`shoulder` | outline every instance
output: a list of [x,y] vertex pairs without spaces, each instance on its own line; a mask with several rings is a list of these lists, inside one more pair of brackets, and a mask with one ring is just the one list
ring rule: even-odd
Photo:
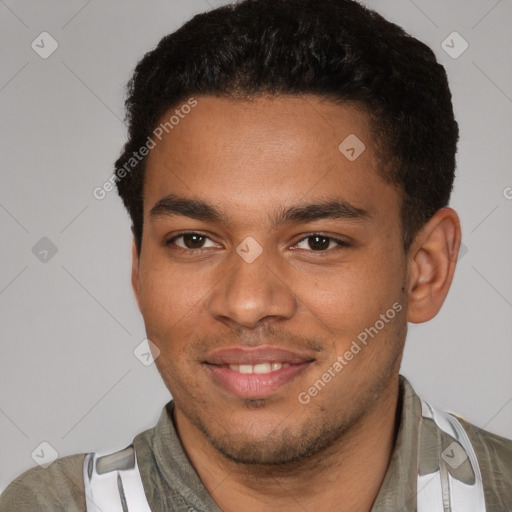
[[85,501],[82,466],[86,453],[56,459],[47,469],[37,466],[26,471],[16,478],[5,490],[0,496],[0,512],[85,512]]
[[505,438],[482,429],[468,422],[462,418],[457,417],[464,428],[475,450],[479,462],[487,503],[491,510],[512,510],[512,440]]

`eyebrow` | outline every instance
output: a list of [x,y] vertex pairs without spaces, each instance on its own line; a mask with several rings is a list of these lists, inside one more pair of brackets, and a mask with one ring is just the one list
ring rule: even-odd
[[[326,219],[341,220],[353,220],[358,221],[369,220],[371,216],[368,211],[357,207],[342,199],[331,199],[306,203],[302,203],[288,207],[284,207],[272,214],[270,218],[272,227],[277,227],[284,224],[303,223]],[[171,194],[157,201],[150,211],[150,217],[167,216],[184,216],[207,222],[229,224],[229,218],[225,213],[214,206],[202,200],[188,198]]]

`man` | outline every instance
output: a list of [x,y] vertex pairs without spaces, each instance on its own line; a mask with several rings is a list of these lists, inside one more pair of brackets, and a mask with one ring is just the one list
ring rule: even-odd
[[132,446],[113,454],[80,454],[56,460],[50,467],[31,469],[14,481],[0,498],[0,511],[306,511],[504,511],[512,509],[512,442],[436,409],[418,397],[399,372],[408,323],[427,322],[439,312],[451,285],[461,239],[459,218],[448,205],[453,182],[458,131],[445,72],[425,45],[353,0],[248,0],[197,16],[166,38],[138,64],[130,84],[127,102],[129,137],[113,177],[133,222],[133,287],[160,374],[173,396],[155,428],[137,435]]

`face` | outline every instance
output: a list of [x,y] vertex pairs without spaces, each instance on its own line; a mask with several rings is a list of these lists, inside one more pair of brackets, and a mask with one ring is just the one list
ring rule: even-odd
[[160,349],[156,364],[175,401],[175,418],[181,427],[194,429],[228,459],[251,463],[276,464],[308,457],[332,444],[383,398],[386,385],[398,371],[406,333],[405,304],[406,262],[399,219],[400,193],[380,177],[374,143],[366,115],[349,105],[340,106],[313,96],[301,97],[286,96],[242,101],[196,96],[197,105],[157,143],[148,156],[144,190],[144,222],[141,255],[134,258],[133,283],[149,339]]

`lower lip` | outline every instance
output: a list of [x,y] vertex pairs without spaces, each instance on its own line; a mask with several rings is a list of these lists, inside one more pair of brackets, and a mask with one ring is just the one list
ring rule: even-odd
[[293,380],[309,366],[311,362],[306,362],[299,364],[293,364],[288,367],[279,369],[266,374],[243,374],[232,370],[227,366],[223,366],[208,364],[205,365],[214,381],[219,384],[230,393],[238,397],[246,399],[260,399],[265,398],[276,392],[282,387]]

